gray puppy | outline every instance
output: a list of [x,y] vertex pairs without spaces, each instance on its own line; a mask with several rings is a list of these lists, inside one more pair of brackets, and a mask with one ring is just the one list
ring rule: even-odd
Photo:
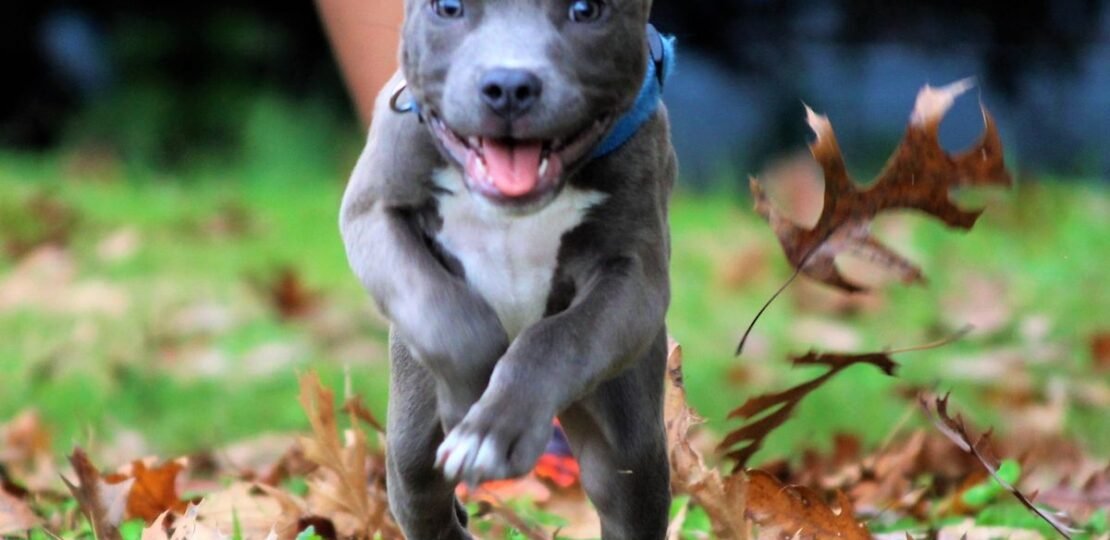
[[[669,472],[662,410],[667,341],[664,321],[669,302],[668,200],[677,171],[667,118],[658,96],[668,61],[669,44],[647,26],[652,0],[407,0],[402,51],[402,71],[379,97],[369,141],[353,175],[342,207],[341,228],[352,267],[391,324],[392,376],[388,431],[388,487],[393,514],[410,539],[467,538],[466,515],[454,497],[454,485],[522,476],[533,467],[552,435],[552,419],[559,417],[581,466],[583,487],[600,513],[605,539],[664,538],[669,511]],[[398,110],[410,102],[415,115]]]

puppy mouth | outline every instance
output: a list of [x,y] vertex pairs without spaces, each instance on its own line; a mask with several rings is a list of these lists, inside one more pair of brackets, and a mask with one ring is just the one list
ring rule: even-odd
[[568,172],[583,164],[588,156],[607,131],[611,122],[608,115],[594,121],[569,137],[545,140],[474,136],[464,136],[449,128],[438,115],[432,114],[429,120],[433,132],[452,160],[464,170],[468,188],[495,202],[505,204],[527,204],[538,200],[560,188]]

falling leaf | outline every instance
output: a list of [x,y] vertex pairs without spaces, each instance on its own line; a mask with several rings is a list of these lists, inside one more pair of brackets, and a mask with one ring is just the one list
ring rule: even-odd
[[371,477],[370,458],[364,433],[358,427],[357,419],[351,414],[351,429],[346,432],[346,441],[341,440],[335,409],[333,392],[324,387],[314,372],[301,377],[299,400],[308,417],[313,433],[312,438],[302,438],[300,442],[306,458],[320,467],[309,479],[310,491],[310,505],[315,513],[331,516],[343,536],[355,535],[368,538],[378,534],[387,540],[403,538],[388,513],[388,502],[383,485],[368,481]]
[[840,511],[834,511],[815,491],[799,486],[785,486],[767,472],[752,470],[748,472],[747,516],[761,528],[761,537],[794,538],[800,540],[814,540],[837,539],[844,540],[869,539],[870,535],[866,527],[856,519],[851,501],[841,492],[837,492],[837,505]]
[[664,410],[671,470],[672,488],[674,492],[687,494],[706,511],[712,522],[715,536],[724,540],[739,540],[747,538],[747,524],[744,518],[746,478],[743,474],[735,474],[725,477],[717,470],[707,466],[702,455],[691,445],[690,428],[703,422],[688,405],[682,372],[682,351],[678,344],[672,341],[669,345],[667,385]]
[[923,395],[919,400],[922,408],[938,429],[943,434],[963,451],[974,456],[989,475],[1028,509],[1049,524],[1066,538],[1071,538],[1072,534],[1081,532],[1070,524],[1071,520],[1066,516],[1052,514],[1034,505],[1032,500],[1010,483],[1001,478],[998,473],[998,460],[987,455],[990,450],[990,431],[975,439],[968,431],[961,416],[951,417],[947,411],[949,396],[935,398],[935,412]]
[[811,353],[794,359],[794,366],[813,365],[827,366],[829,370],[818,378],[778,393],[758,396],[750,399],[728,415],[730,419],[744,419],[747,423],[728,434],[718,449],[728,451],[726,458],[735,461],[735,470],[742,470],[749,460],[762,446],[767,437],[790,418],[798,404],[807,396],[847,368],[861,364],[869,364],[892,376],[898,366],[887,353],[874,353],[858,355],[830,354]]
[[894,351],[858,354],[812,352],[793,359],[793,366],[820,366],[828,368],[827,372],[817,378],[784,391],[752,398],[730,413],[729,419],[742,419],[747,422],[727,435],[717,448],[727,452],[726,457],[735,462],[734,472],[743,469],[751,457],[759,451],[767,437],[789,419],[800,402],[811,393],[822,386],[842,371],[856,365],[871,365],[879,369],[888,376],[893,376],[899,365],[890,357],[897,354],[935,349],[945,346],[961,338],[970,331],[970,326],[949,337],[931,344]]
[[982,212],[961,210],[950,199],[951,189],[967,186],[995,185],[1010,186],[1011,180],[1004,166],[1001,141],[991,115],[983,109],[986,131],[982,138],[972,149],[953,157],[944,151],[938,140],[939,124],[956,98],[972,86],[968,80],[941,88],[925,87],[919,95],[909,128],[901,145],[874,183],[863,190],[850,178],[829,120],[807,108],[808,122],[818,137],[810,148],[825,174],[824,208],[816,226],[810,229],[800,227],[772,206],[760,183],[753,178],[750,186],[756,201],[756,211],[771,224],[791,264],[803,274],[834,287],[849,291],[860,291],[862,287],[846,279],[836,267],[837,255],[850,253],[892,270],[906,283],[922,282],[925,278],[917,267],[878,241],[870,232],[871,221],[883,211],[898,209],[920,210],[939,219],[953,228],[970,229]]
[[134,482],[133,478],[114,484],[107,483],[82,449],[77,448],[69,459],[77,475],[77,485],[64,477],[62,479],[77,501],[79,506],[91,524],[98,540],[121,540],[119,528],[128,504],[128,494]]

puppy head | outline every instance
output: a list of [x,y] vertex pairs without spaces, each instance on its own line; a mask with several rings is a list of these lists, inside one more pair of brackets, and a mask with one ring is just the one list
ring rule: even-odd
[[401,63],[411,91],[420,105],[444,155],[464,171],[470,192],[510,211],[523,212],[538,209],[554,198],[569,176],[583,164],[617,118],[635,102],[645,74],[647,58],[645,30],[652,0],[407,0]]

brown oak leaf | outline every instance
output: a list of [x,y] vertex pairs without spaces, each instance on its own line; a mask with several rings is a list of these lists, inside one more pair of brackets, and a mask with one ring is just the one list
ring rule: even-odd
[[690,441],[690,429],[702,421],[687,403],[682,373],[682,352],[678,344],[672,341],[669,345],[668,368],[668,379],[665,404],[665,420],[671,469],[672,488],[675,492],[688,494],[710,517],[716,537],[726,540],[738,540],[747,538],[747,524],[744,518],[746,478],[742,473],[724,476],[717,469],[707,466],[702,456]]
[[759,538],[791,538],[801,540],[818,540],[831,539],[844,540],[871,539],[870,533],[865,525],[856,520],[851,500],[841,492],[837,491],[837,505],[840,511],[835,511],[813,490],[800,486],[785,486],[770,474],[755,469],[747,472],[748,479],[746,516],[761,528]]
[[299,400],[312,428],[312,437],[305,437],[300,440],[306,458],[320,467],[309,476],[309,507],[314,513],[331,518],[342,535],[369,538],[379,535],[386,540],[404,538],[399,529],[390,517],[384,482],[379,482],[384,466],[379,459],[372,459],[364,432],[359,428],[357,414],[350,413],[350,429],[341,434],[335,408],[334,393],[323,385],[315,372],[301,376]]
[[909,127],[901,144],[872,185],[862,188],[850,177],[829,119],[807,107],[808,123],[817,136],[810,148],[825,175],[824,207],[815,228],[806,229],[791,221],[772,205],[758,180],[750,180],[756,211],[771,224],[792,266],[811,278],[845,291],[858,292],[864,288],[846,279],[836,267],[836,257],[848,252],[894,271],[905,283],[922,282],[924,278],[919,268],[877,240],[870,232],[870,223],[881,212],[897,209],[920,210],[952,227],[967,230],[973,226],[982,212],[962,210],[951,201],[949,192],[958,187],[991,185],[1010,186],[1012,181],[1004,165],[1002,143],[993,119],[984,107],[985,134],[972,148],[956,156],[949,155],[939,144],[938,131],[942,119],[957,97],[972,87],[971,82],[965,80],[941,88],[925,87],[919,94]]
[[131,480],[126,507],[128,517],[144,520],[147,524],[153,523],[159,516],[168,511],[183,514],[188,507],[188,503],[180,499],[177,488],[177,477],[184,469],[184,465],[178,461],[172,461],[150,469],[143,461],[136,461],[131,464],[129,474],[110,474],[104,478],[110,484],[117,484]]

